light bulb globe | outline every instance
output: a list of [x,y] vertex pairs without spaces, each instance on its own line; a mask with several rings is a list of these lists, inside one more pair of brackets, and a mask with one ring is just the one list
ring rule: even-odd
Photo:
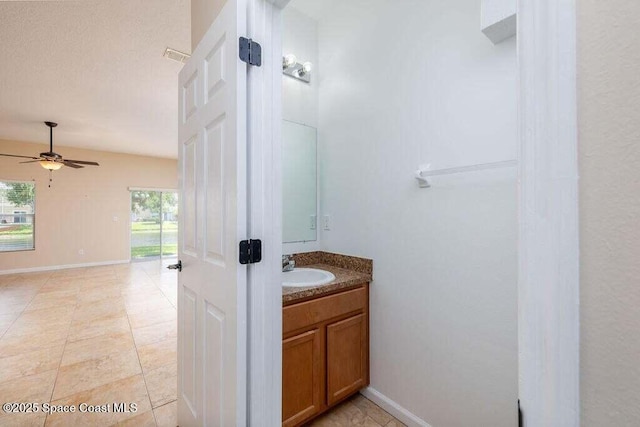
[[48,170],[52,170],[53,171],[58,170],[62,167],[62,163],[60,163],[50,160],[43,160],[39,162],[42,167]]
[[285,68],[289,68],[293,66],[297,63],[297,59],[295,55],[293,54],[288,54],[284,56],[283,61],[283,65]]

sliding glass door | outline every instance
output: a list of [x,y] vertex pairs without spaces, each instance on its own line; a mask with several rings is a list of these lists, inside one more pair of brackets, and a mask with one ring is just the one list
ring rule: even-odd
[[177,192],[171,191],[156,191],[139,190],[131,192],[131,260],[145,260],[164,257],[172,257],[177,255],[178,209],[178,199]]

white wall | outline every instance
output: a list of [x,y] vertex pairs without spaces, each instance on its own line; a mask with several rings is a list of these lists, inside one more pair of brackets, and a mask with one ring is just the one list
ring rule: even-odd
[[318,80],[319,74],[318,53],[318,35],[317,22],[293,7],[285,7],[283,14],[283,22],[282,47],[283,55],[294,53],[301,64],[309,60],[313,65],[310,84],[283,75],[282,81],[283,91],[282,95],[283,107],[283,119],[295,122],[316,128],[318,124]]
[[637,0],[613,0],[609,1],[586,0],[578,2],[578,99],[580,189],[581,315],[581,424],[586,427],[615,426],[640,426],[640,173],[640,81],[637,76],[640,65],[640,39],[637,34],[640,4]]
[[[282,46],[283,56],[293,52],[301,63],[308,61],[312,62],[313,66],[310,84],[282,75],[282,111],[283,119],[315,128],[318,128],[318,83],[320,74],[318,60],[318,35],[317,22],[310,17],[292,7],[285,7],[283,14],[283,22]],[[320,231],[317,226],[317,239],[312,241],[283,244],[283,252],[287,254],[314,251],[320,248],[319,240]]]
[[517,370],[516,172],[513,168],[434,178],[431,189],[419,189],[412,175],[420,163],[431,163],[433,169],[514,159],[516,155],[516,54],[514,38],[495,47],[479,30],[480,8],[479,0],[405,0],[392,2],[380,0],[350,0],[334,4],[334,9],[319,21],[320,88],[319,93],[319,137],[322,214],[331,215],[331,230],[322,232],[322,248],[331,251],[373,258],[375,279],[371,288],[371,386],[435,427],[477,426],[510,427],[516,424]]
[[194,51],[206,32],[220,12],[226,3],[226,0],[190,0],[191,26],[191,50]]

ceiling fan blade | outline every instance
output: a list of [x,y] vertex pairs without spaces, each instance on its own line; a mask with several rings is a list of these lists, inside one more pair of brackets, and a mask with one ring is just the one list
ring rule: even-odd
[[5,154],[0,154],[0,156],[12,157],[19,158],[24,158],[36,160],[40,160],[39,159],[38,157],[28,156],[17,155]]
[[99,163],[91,161],[72,160],[68,159],[64,159],[65,162],[70,162],[78,164],[87,165],[99,166]]
[[33,160],[18,162],[21,164],[29,163],[33,163],[38,162],[43,160],[38,159],[37,160]]
[[66,166],[77,169],[79,168],[83,168],[84,166],[79,165],[71,162],[72,161],[64,160],[63,163]]

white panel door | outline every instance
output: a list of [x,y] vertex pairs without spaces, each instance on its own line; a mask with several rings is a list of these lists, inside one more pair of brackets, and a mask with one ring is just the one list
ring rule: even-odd
[[178,418],[179,426],[241,426],[246,424],[246,304],[246,267],[238,263],[238,242],[246,238],[246,185],[246,66],[238,57],[238,38],[246,32],[246,0],[229,0],[180,73],[179,83],[179,158],[181,199],[179,253],[183,268],[178,280]]

